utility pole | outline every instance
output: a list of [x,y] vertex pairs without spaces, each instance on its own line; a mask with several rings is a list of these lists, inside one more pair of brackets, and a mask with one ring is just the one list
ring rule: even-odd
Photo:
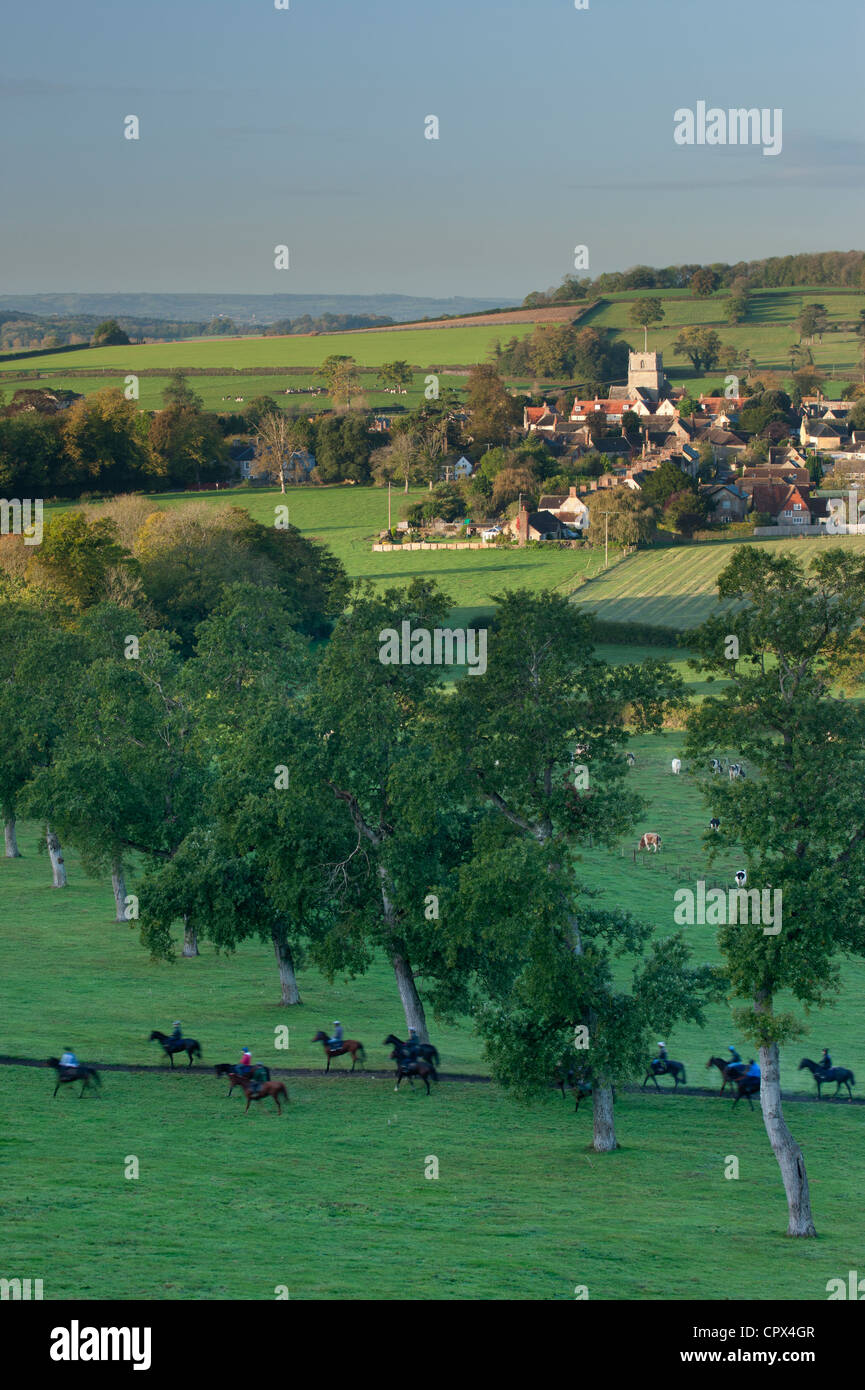
[[605,509],[602,513],[605,517],[605,570],[608,566],[608,523],[609,511]]
[[390,533],[391,527],[391,481],[388,479],[388,530]]

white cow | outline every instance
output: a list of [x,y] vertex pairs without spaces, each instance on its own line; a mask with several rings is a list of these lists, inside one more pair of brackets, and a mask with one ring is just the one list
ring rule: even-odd
[[735,875],[735,880],[738,888],[742,889],[747,881],[747,873],[743,870],[738,870]]
[[672,773],[676,775],[681,773],[682,764],[680,758],[674,758],[672,761]]

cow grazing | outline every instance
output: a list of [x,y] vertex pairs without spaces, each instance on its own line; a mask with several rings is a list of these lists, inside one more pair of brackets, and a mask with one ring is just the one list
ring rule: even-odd
[[729,772],[729,776],[730,780],[734,780],[745,777],[744,768],[738,763],[730,763]]
[[714,758],[711,761],[711,771],[713,775],[718,775],[723,771],[721,760]]
[[638,847],[638,851],[651,851],[657,853],[661,846],[661,838],[659,834],[653,832],[649,832],[642,835]]
[[738,870],[735,875],[735,881],[739,889],[743,888],[747,880],[747,873],[743,870]]
[[627,752],[626,757],[627,765],[631,768],[635,766],[635,756],[631,752]]
[[720,831],[720,821],[718,817],[713,817],[709,823],[709,827],[711,831],[716,832]]
[[671,765],[673,774],[677,775],[681,773],[682,764],[680,758],[674,758]]

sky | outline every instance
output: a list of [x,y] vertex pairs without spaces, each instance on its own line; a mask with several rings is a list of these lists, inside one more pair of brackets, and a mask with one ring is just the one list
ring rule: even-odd
[[[753,259],[805,250],[848,249],[863,246],[865,123],[855,63],[865,37],[865,6],[855,0],[589,0],[585,10],[570,0],[288,0],[183,0],[33,0],[5,9],[0,50],[0,189],[0,293],[67,291],[370,293],[485,296],[512,303],[574,271],[574,247],[587,246],[590,274],[632,266]],[[681,145],[674,140],[675,112],[706,107],[782,109],[782,152],[767,157],[759,146]],[[289,269],[274,268],[274,247],[289,247]],[[123,136],[128,115],[139,117],[139,140]],[[438,139],[425,138],[428,116],[438,118]]]

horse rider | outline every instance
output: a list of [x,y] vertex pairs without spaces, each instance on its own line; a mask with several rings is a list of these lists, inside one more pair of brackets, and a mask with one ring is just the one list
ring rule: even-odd
[[333,1034],[328,1040],[328,1046],[341,1048],[343,1043],[343,1026],[339,1020],[335,1020],[333,1027]]
[[823,1049],[822,1055],[819,1064],[820,1068],[824,1070],[829,1070],[832,1066],[832,1060],[828,1049]]
[[169,1038],[169,1043],[179,1043],[182,1039],[182,1032],[181,1023],[179,1020],[174,1022],[172,1032]]
[[654,1059],[657,1064],[662,1072],[666,1072],[668,1057],[666,1045],[662,1040],[657,1043],[658,1049],[658,1056]]
[[415,1028],[409,1026],[409,1036],[406,1044],[405,1053],[407,1060],[413,1063],[417,1062],[419,1056],[421,1043]]
[[[256,1096],[259,1092],[263,1083],[267,1079],[267,1073],[266,1068],[261,1064],[257,1064],[252,1070],[251,1057],[247,1068],[247,1074],[251,1074],[250,1096]],[[249,1050],[245,1049],[244,1055],[249,1057]]]
[[64,1049],[59,1064],[61,1069],[65,1071],[70,1071],[78,1068],[79,1063],[74,1051],[67,1046]]
[[745,1076],[749,1078],[761,1079],[761,1073],[759,1067],[753,1058],[749,1059],[746,1071]]
[[252,1061],[250,1049],[244,1045],[240,1062],[237,1069],[239,1074],[246,1077],[250,1075],[252,1070]]
[[742,1058],[734,1046],[728,1046],[728,1051],[730,1054],[730,1060],[728,1065],[742,1065]]

